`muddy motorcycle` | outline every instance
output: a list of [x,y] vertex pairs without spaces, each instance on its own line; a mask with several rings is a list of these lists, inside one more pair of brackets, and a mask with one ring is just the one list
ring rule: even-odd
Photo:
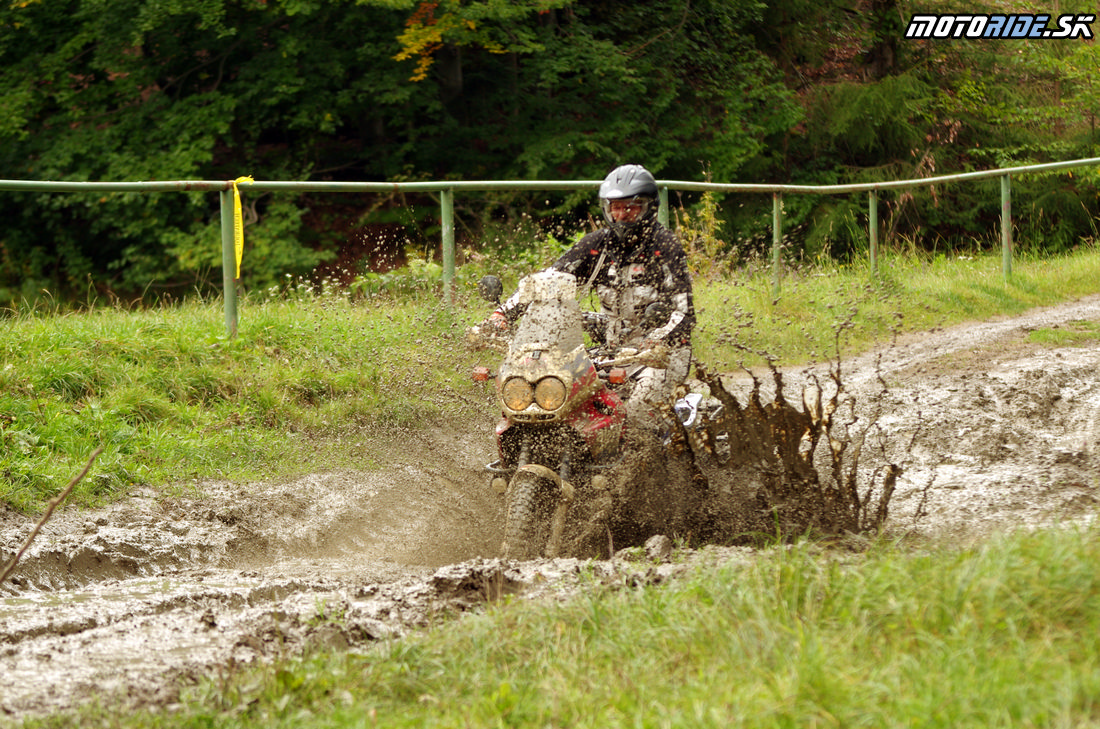
[[[629,369],[645,366],[663,367],[668,355],[664,347],[653,350],[620,349],[615,351],[585,346],[585,315],[578,306],[576,277],[548,269],[521,279],[517,296],[524,313],[510,339],[495,338],[490,324],[471,329],[471,341],[481,347],[492,341],[504,355],[494,379],[502,416],[495,429],[499,458],[487,466],[494,488],[505,496],[504,556],[512,558],[554,557],[559,553],[571,503],[579,492],[607,492],[609,476],[622,459],[625,417],[624,399],[629,386]],[[483,298],[498,303],[502,287],[495,277],[486,277],[479,285]],[[492,374],[482,368],[474,379],[489,380]]]

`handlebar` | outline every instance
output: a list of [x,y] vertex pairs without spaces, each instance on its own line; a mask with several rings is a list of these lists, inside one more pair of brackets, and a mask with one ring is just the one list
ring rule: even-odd
[[629,347],[618,348],[610,351],[604,348],[599,348],[591,354],[593,362],[598,369],[606,369],[636,365],[662,369],[667,367],[670,355],[670,350],[666,345],[659,343],[648,349],[640,349]]

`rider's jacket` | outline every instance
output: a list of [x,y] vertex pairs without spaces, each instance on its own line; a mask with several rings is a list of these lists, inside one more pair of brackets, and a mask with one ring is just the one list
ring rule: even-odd
[[[575,275],[581,292],[594,289],[598,295],[605,324],[600,333],[605,343],[615,345],[634,345],[645,339],[659,340],[674,348],[688,346],[695,321],[692,286],[684,251],[676,235],[653,219],[640,229],[618,238],[610,228],[602,228],[586,235],[556,261],[552,268]],[[512,318],[522,313],[514,309],[514,298],[500,307],[503,314]]]

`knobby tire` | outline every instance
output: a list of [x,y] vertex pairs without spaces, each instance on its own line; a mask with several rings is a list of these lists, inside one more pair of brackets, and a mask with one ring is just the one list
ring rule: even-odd
[[545,551],[550,532],[550,488],[543,478],[529,472],[519,471],[514,476],[508,491],[505,531],[506,557],[523,560],[541,557]]

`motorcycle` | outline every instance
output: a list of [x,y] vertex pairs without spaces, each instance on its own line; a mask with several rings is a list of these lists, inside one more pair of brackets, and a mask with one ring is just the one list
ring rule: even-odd
[[[614,469],[622,462],[626,416],[624,402],[630,390],[632,374],[644,367],[665,367],[669,352],[662,344],[651,348],[586,346],[585,331],[593,334],[608,323],[594,312],[582,312],[578,303],[576,277],[567,273],[545,269],[522,278],[517,289],[517,303],[525,311],[510,337],[488,323],[471,328],[468,343],[477,348],[492,348],[504,354],[495,377],[487,368],[476,368],[474,380],[494,379],[501,416],[495,430],[499,458],[486,466],[493,487],[505,499],[504,557],[519,559],[558,556],[570,507],[580,494],[607,494]],[[668,409],[665,444],[686,442],[694,446],[720,414],[718,402],[689,392]],[[486,276],[478,285],[482,298],[498,305],[503,287],[496,277]]]
[[[625,416],[621,397],[605,385],[585,344],[582,313],[576,298],[576,279],[570,274],[543,270],[522,279],[518,288],[518,305],[526,309],[511,338],[502,345],[495,331],[474,327],[471,335],[505,352],[495,378],[501,418],[495,429],[499,458],[485,468],[492,474],[492,487],[505,496],[505,529],[503,551],[506,557],[525,559],[540,556],[555,557],[560,549],[568,509],[576,494],[575,481],[596,489],[607,487],[604,472],[615,464],[620,454]],[[498,304],[502,288],[497,278],[488,276],[478,285],[483,297]],[[474,379],[489,379],[488,371],[478,371]]]

